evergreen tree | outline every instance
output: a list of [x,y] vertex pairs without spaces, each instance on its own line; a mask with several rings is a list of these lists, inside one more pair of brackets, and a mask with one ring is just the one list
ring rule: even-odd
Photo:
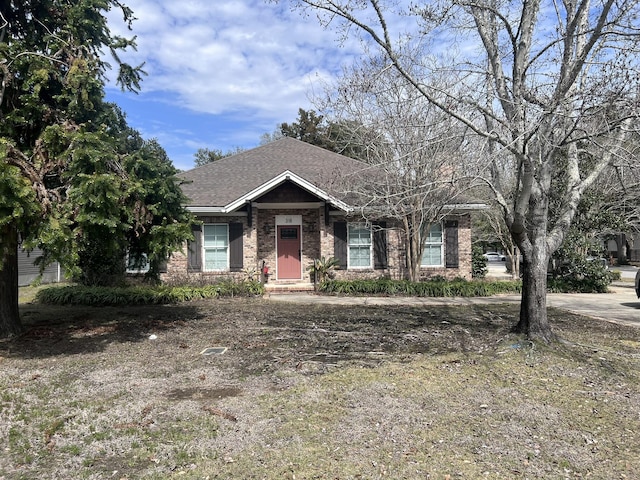
[[[180,244],[188,234],[188,214],[176,206],[182,199],[176,178],[159,149],[142,141],[137,133],[127,127],[124,117],[115,107],[104,102],[105,73],[110,66],[100,53],[109,50],[118,69],[117,81],[124,90],[138,91],[143,73],[142,65],[135,67],[120,62],[118,52],[136,46],[133,40],[111,35],[104,14],[112,8],[121,9],[125,23],[132,24],[133,12],[117,0],[27,0],[4,2],[0,12],[0,237],[0,337],[18,333],[22,330],[17,303],[17,257],[18,237],[26,247],[39,245],[46,252],[44,262],[59,259],[68,270],[91,283],[90,275],[112,275],[110,270],[100,272],[96,260],[102,258],[105,264],[119,258],[116,269],[122,268],[127,239],[136,238],[157,261],[172,245]],[[163,191],[152,192],[161,183],[169,192],[163,192],[169,203],[152,203]],[[144,163],[154,166],[142,174]]]

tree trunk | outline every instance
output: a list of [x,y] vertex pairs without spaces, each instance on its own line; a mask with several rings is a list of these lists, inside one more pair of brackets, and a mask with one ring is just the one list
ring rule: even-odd
[[406,237],[406,259],[408,279],[411,281],[419,281],[420,273],[420,263],[421,259],[419,256],[419,238],[414,227],[416,220],[415,218],[410,219],[404,218],[403,225]]
[[17,256],[18,242],[18,237],[17,232],[11,225],[3,226],[0,232],[2,237],[2,263],[0,267],[0,338],[3,338],[19,334],[23,331],[23,327],[20,318],[18,306],[18,260]]
[[616,235],[617,253],[617,261],[618,265],[625,265],[628,263],[627,256],[627,244],[626,235],[623,233]]
[[521,256],[519,250],[516,248],[512,247],[507,250],[508,258],[507,260],[510,264],[511,279],[515,280],[520,279],[520,262]]
[[555,340],[555,336],[548,321],[546,300],[547,290],[547,273],[548,259],[547,255],[542,252],[537,252],[529,258],[524,257],[522,269],[523,286],[519,321],[513,330],[516,332],[526,334],[530,340],[539,340],[549,343]]
[[410,251],[409,260],[410,266],[409,273],[411,281],[415,282],[419,280],[420,270],[420,260],[418,257],[419,246],[416,237],[415,232],[411,232],[410,241]]

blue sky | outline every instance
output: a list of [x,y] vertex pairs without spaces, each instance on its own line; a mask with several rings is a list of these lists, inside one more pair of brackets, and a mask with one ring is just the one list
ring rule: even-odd
[[360,45],[354,41],[339,45],[335,32],[324,30],[313,17],[306,18],[289,8],[286,1],[276,4],[258,0],[126,0],[137,18],[131,32],[127,31],[118,11],[108,13],[112,33],[137,37],[138,50],[122,55],[122,59],[135,65],[145,62],[146,76],[139,94],[123,93],[113,84],[107,85],[107,100],[117,103],[126,113],[129,125],[137,130],[146,138],[156,138],[165,149],[176,167],[185,170],[193,167],[193,155],[199,147],[226,151],[237,147],[250,148],[259,145],[261,134],[273,132],[279,123],[295,121],[299,108],[314,109],[310,98],[322,92],[324,88],[360,51]]

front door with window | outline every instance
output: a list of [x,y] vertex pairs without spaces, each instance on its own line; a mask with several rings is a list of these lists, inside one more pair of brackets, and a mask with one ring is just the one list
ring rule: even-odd
[[295,226],[287,225],[287,226],[277,226],[277,279],[301,279],[301,249],[300,226]]

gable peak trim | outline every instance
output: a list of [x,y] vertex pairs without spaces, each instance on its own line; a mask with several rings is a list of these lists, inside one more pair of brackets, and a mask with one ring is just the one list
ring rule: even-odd
[[259,197],[264,194],[288,180],[289,181],[317,196],[322,200],[330,203],[339,209],[345,212],[352,212],[354,208],[350,206],[331,195],[327,192],[293,172],[289,170],[286,170],[275,177],[223,207],[222,211],[227,212],[231,212],[243,206],[248,202],[252,202]]

